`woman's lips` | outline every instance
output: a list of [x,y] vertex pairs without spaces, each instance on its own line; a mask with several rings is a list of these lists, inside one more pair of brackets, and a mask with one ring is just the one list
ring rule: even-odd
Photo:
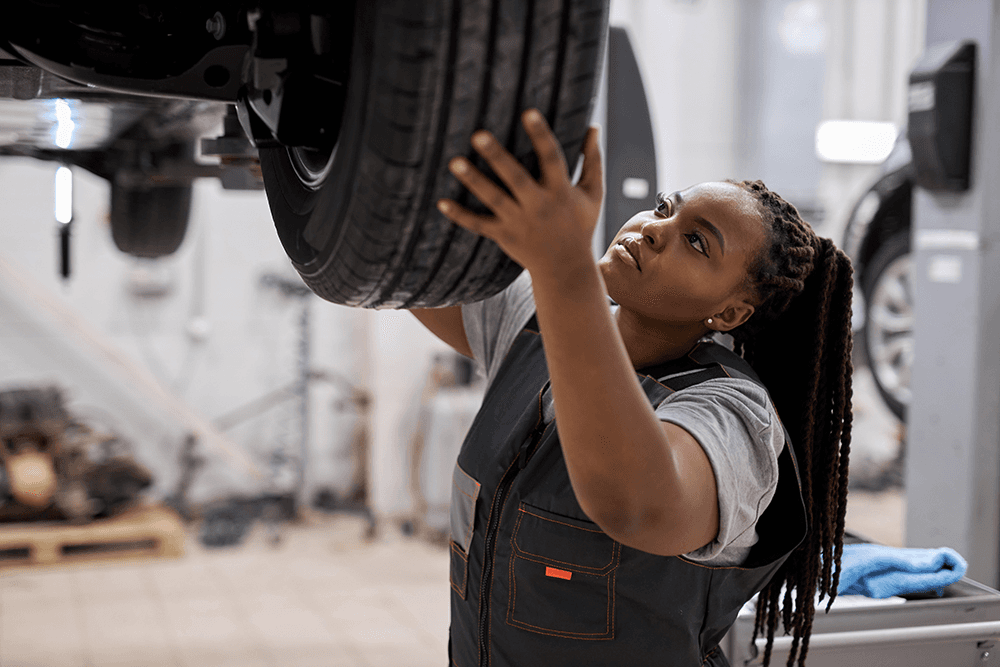
[[619,243],[616,247],[616,251],[623,261],[633,266],[641,272],[641,267],[639,264],[638,260],[628,247],[624,243]]

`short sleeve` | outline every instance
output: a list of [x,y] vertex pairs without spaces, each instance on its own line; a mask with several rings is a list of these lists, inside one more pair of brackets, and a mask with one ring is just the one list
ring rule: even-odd
[[715,541],[685,556],[691,559],[714,565],[736,565],[743,562],[757,539],[755,527],[757,521],[772,499],[777,485],[778,466],[777,459],[784,445],[784,432],[767,392],[749,379],[721,378],[706,381],[672,394],[656,409],[659,419],[681,426],[696,439],[704,450],[712,466],[717,485],[719,512],[719,531]]
[[517,336],[535,312],[535,307],[529,274],[525,270],[506,288],[497,294],[484,300],[461,306],[466,337],[478,367],[490,383]]

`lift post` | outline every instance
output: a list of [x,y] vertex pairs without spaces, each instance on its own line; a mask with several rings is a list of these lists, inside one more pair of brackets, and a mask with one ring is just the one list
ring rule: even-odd
[[[974,40],[977,54],[972,109],[972,146],[969,189],[962,191],[915,188],[912,248],[914,258],[912,280],[915,321],[914,335],[913,396],[907,415],[906,510],[906,543],[913,547],[949,546],[960,552],[969,562],[968,577],[995,587],[1000,583],[1000,289],[1000,127],[1000,0],[927,0],[927,47],[959,40]],[[911,118],[914,107],[927,106],[928,97],[911,86]]]

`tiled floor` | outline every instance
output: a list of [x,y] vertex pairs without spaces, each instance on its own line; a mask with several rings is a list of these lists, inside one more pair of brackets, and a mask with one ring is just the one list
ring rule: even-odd
[[240,548],[205,550],[192,535],[187,542],[187,554],[181,559],[0,572],[0,666],[5,667],[376,667],[402,665],[409,667],[446,666],[449,590],[446,549],[390,533],[369,544],[361,540],[364,524],[348,517],[315,517],[301,525],[288,528],[279,547],[270,546],[261,532],[255,533]]

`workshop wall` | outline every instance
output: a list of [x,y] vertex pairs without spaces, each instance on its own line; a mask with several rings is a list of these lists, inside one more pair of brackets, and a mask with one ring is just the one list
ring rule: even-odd
[[[0,186],[6,209],[0,221],[0,254],[32,287],[78,318],[101,342],[116,350],[139,371],[152,376],[166,392],[209,421],[296,380],[300,304],[261,284],[262,275],[276,275],[297,280],[276,238],[263,194],[225,192],[213,181],[196,182],[188,238],[175,256],[154,262],[131,259],[114,249],[107,221],[109,187],[104,180],[75,169],[75,211],[72,242],[72,276],[65,282],[57,275],[55,222],[52,215],[54,165],[22,159],[0,160]],[[31,343],[0,348],[0,386],[50,382],[66,388],[70,409],[100,426],[121,431],[134,441],[137,457],[157,474],[153,495],[168,494],[177,478],[180,446],[189,428],[160,404],[145,407],[157,416],[139,420],[134,403],[156,401],[141,391],[142,382],[127,372],[95,382],[86,358],[93,346],[67,355],[58,368],[42,363],[48,350],[67,342],[35,340],[35,359],[24,356]],[[191,498],[199,502],[237,492],[290,489],[294,482],[294,460],[299,451],[300,423],[296,401],[287,399],[232,427],[224,435],[262,474],[249,476],[242,464],[207,441],[199,453],[211,462],[197,475]],[[313,382],[306,498],[318,487],[343,487],[350,477],[347,441],[356,415],[332,409],[343,389],[328,383]],[[359,371],[354,312],[311,299],[313,367],[356,380]],[[132,387],[142,398],[127,405],[117,404],[94,387],[117,383]],[[48,327],[52,338],[81,338],[78,331]],[[273,466],[274,452],[284,452],[290,460],[286,466]]]
[[903,128],[907,74],[923,46],[926,0],[740,0],[611,0],[611,23],[628,28],[644,79],[652,115],[656,145],[659,188],[668,192],[707,180],[759,178],[794,203],[819,232],[838,240],[851,206],[876,172],[872,165],[822,163],[815,153],[815,130],[822,120],[892,121]]

